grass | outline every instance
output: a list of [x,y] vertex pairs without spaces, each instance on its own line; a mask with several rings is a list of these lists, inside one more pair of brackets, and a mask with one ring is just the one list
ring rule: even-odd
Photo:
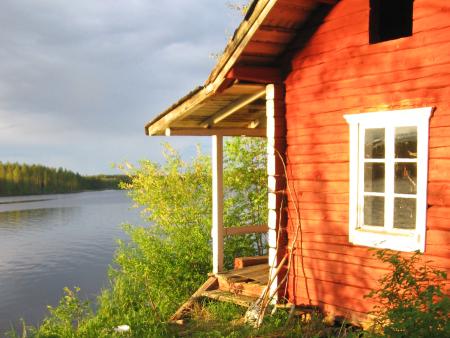
[[245,309],[239,306],[232,304],[205,300],[203,303],[196,305],[193,310],[191,318],[181,325],[173,324],[170,331],[174,336],[183,337],[302,337],[306,338],[319,337],[357,337],[362,333],[355,329],[344,324],[336,326],[330,326],[324,323],[324,319],[318,312],[311,315],[302,317],[296,316],[290,319],[287,310],[278,310],[272,315],[267,315],[262,326],[258,329],[253,328],[245,324],[244,319]]

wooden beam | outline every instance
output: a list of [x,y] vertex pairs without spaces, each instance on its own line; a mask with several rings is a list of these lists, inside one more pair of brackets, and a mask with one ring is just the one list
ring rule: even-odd
[[244,234],[257,233],[267,233],[268,231],[268,226],[266,225],[250,225],[252,226],[231,227],[224,228],[224,235],[227,236],[240,235]]
[[253,94],[247,95],[233,102],[229,105],[220,110],[212,116],[202,122],[200,125],[205,128],[208,128],[213,125],[216,124],[237,111],[249,104],[262,97],[265,95],[265,88]]
[[212,236],[213,258],[213,273],[216,274],[223,270],[223,240],[224,236],[223,221],[223,136],[219,135],[214,135],[212,138],[212,208],[213,206],[212,215]]
[[245,267],[259,265],[264,264],[268,265],[268,256],[248,256],[246,257],[236,257],[234,260],[234,268],[235,270],[242,269]]
[[265,31],[272,31],[280,33],[295,35],[297,32],[297,30],[292,28],[284,27],[280,26],[268,25],[261,25],[260,28],[260,30]]
[[172,123],[190,114],[192,109],[203,103],[207,98],[213,95],[212,89],[209,85],[201,89],[190,97],[181,103],[176,105],[173,109],[166,113],[163,113],[158,119],[148,123],[146,126],[146,134],[150,136],[159,134],[163,132]]
[[200,128],[167,128],[165,131],[165,136],[211,136],[215,135],[228,136],[238,136],[261,137],[266,137],[266,128],[214,128],[210,129]]
[[226,76],[227,79],[233,79],[243,81],[248,81],[252,82],[268,84],[269,83],[280,82],[282,78],[279,69],[274,67],[238,66],[234,66],[228,73]]
[[184,303],[175,313],[169,320],[169,322],[175,322],[182,319],[186,314],[188,312],[189,312],[199,297],[201,297],[203,292],[218,288],[218,279],[215,277],[209,277],[207,281]]

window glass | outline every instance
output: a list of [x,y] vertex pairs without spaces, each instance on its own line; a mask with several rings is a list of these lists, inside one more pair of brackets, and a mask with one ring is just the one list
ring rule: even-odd
[[395,129],[395,158],[417,158],[417,127],[399,127]]
[[417,188],[417,163],[409,163],[397,162],[395,165],[395,175],[394,192],[401,194],[416,194]]
[[394,203],[394,228],[403,229],[415,229],[416,225],[416,198],[395,198]]
[[369,159],[381,159],[385,157],[385,132],[384,128],[374,128],[370,129],[365,129],[365,158]]
[[384,227],[384,197],[374,196],[364,196],[364,225],[377,226]]
[[384,192],[385,188],[385,163],[365,163],[364,168],[364,192]]

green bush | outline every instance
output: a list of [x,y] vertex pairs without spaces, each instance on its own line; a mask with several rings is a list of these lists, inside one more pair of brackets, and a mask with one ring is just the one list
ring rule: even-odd
[[447,276],[445,272],[432,268],[428,262],[423,262],[422,256],[418,251],[408,258],[397,252],[386,250],[378,250],[375,256],[383,262],[391,265],[392,271],[380,279],[380,288],[371,292],[368,296],[379,302],[373,313],[375,319],[373,331],[381,333],[389,337],[450,337],[449,315],[450,311],[450,300],[445,288]]
[[[124,164],[130,181],[121,186],[127,190],[137,206],[142,208],[143,219],[148,226],[128,226],[123,227],[131,239],[127,242],[120,242],[110,272],[110,286],[102,291],[98,299],[95,313],[87,303],[80,300],[76,290],[65,289],[66,295],[57,307],[51,308],[49,315],[38,328],[24,327],[23,336],[32,337],[115,337],[114,327],[125,324],[131,326],[131,331],[124,336],[143,337],[167,337],[175,334],[165,321],[206,279],[211,269],[211,169],[210,158],[199,151],[193,160],[186,161],[173,149],[167,145],[164,152],[165,162],[161,164],[149,161],[141,161],[139,168]],[[225,146],[225,225],[230,226],[266,223],[267,207],[265,156],[265,141],[261,139],[229,139]],[[246,235],[227,240],[225,244],[225,259],[229,267],[235,255],[254,255],[264,248],[255,244],[255,236]],[[10,332],[10,336],[17,336],[16,332]]]

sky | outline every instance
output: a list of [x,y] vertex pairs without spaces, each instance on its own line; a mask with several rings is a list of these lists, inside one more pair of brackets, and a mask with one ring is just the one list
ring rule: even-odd
[[161,162],[161,143],[167,141],[187,156],[194,153],[195,144],[200,143],[207,152],[209,140],[202,138],[170,137],[149,137],[144,134],[144,124],[197,86],[203,84],[216,61],[211,55],[220,53],[241,19],[238,12],[229,8],[227,0],[76,0],[0,0],[0,162],[38,163],[54,167],[62,167],[84,174],[115,173],[110,164],[126,161],[134,163],[143,158]]

